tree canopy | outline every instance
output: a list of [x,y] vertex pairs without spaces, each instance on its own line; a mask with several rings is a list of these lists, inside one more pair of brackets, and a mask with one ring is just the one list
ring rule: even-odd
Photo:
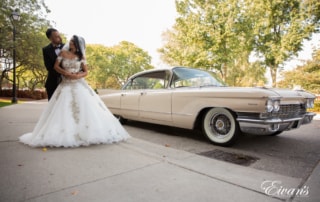
[[151,57],[142,49],[130,42],[123,41],[116,45],[111,47],[107,47],[102,45],[87,45],[87,58],[90,70],[90,73],[87,79],[94,88],[120,88],[123,84],[132,74],[145,70],[153,68],[154,67],[150,65],[151,61]]
[[[12,50],[15,46],[16,54],[17,82],[19,86],[27,87],[34,89],[39,83],[44,82],[46,75],[42,57],[41,47],[48,43],[48,41],[45,35],[45,30],[50,26],[50,22],[44,18],[46,14],[50,11],[44,3],[43,1],[38,1],[30,0],[20,1],[0,0],[1,7],[0,18],[0,48],[8,54],[2,55],[1,72],[1,85],[4,80],[12,81],[12,77],[9,73],[11,72],[13,67],[12,62]],[[10,18],[13,11],[17,11],[20,15],[20,21],[15,21]],[[13,44],[13,26],[15,26],[16,36],[15,44]],[[11,62],[7,64],[3,63],[3,60],[10,60]]]
[[[250,71],[253,78],[259,78],[252,83],[260,83],[264,81],[260,79],[265,72],[255,68],[267,67],[270,68],[274,86],[276,81],[277,71],[283,63],[299,52],[302,48],[303,39],[309,39],[312,33],[319,31],[320,7],[320,2],[317,0],[289,0],[285,1],[281,0],[244,0],[240,1],[236,0],[176,0],[176,7],[179,15],[172,29],[166,31],[163,35],[165,43],[163,47],[159,49],[163,60],[170,65],[178,65],[198,67],[209,69],[214,69],[220,73],[223,79],[232,85],[253,85],[250,82],[246,84],[246,80],[240,81],[242,76]],[[253,55],[260,60],[257,64],[249,62]]]
[[278,83],[279,87],[289,88],[293,88],[298,87],[317,94],[320,94],[320,49],[314,51],[312,59],[307,61],[304,65],[299,66],[295,69],[290,71],[286,71],[282,72],[283,79]]

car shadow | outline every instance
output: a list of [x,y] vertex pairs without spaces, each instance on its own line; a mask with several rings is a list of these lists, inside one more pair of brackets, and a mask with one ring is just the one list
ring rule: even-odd
[[[276,136],[255,135],[247,134],[241,134],[235,143],[229,147],[225,147],[219,146],[213,144],[204,136],[200,130],[192,130],[174,127],[161,125],[129,120],[126,124],[128,126],[142,129],[152,131],[158,133],[163,134],[174,137],[181,137],[186,138],[208,144],[218,148],[228,148],[232,149],[241,150],[245,152],[260,152],[264,153],[283,152],[285,153],[289,150],[293,149],[296,147],[300,147],[302,148],[309,144],[315,144],[314,139],[307,139],[303,137],[303,134],[300,135],[298,132],[286,131]],[[288,145],[295,145],[294,147],[290,147]],[[320,147],[320,143],[318,140],[317,143]]]
[[142,122],[137,121],[133,121],[129,120],[125,125],[127,125],[131,127],[140,128],[140,129],[149,130],[158,133],[164,134],[169,136],[180,137],[188,138],[204,142],[209,142],[206,138],[201,132],[201,131],[196,130],[192,130],[175,127],[162,125],[155,124]]
[[155,124],[129,120],[125,125],[132,127],[150,131],[157,133],[160,135],[165,135],[173,137],[180,137],[185,138],[203,143],[210,145],[214,148],[214,147],[223,148],[231,148],[245,150],[252,150],[252,148],[257,147],[261,149],[267,145],[280,145],[286,141],[286,138],[278,136],[266,136],[246,134],[241,134],[237,140],[233,145],[226,147],[215,145],[212,143],[203,135],[201,130],[193,130],[175,127]]

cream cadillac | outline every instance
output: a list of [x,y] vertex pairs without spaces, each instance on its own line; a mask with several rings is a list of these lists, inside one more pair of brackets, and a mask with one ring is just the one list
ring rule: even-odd
[[203,133],[212,143],[225,146],[234,143],[238,136],[242,133],[247,133],[261,135],[278,135],[284,131],[299,128],[300,125],[309,123],[313,120],[314,113],[307,112],[307,108],[312,108],[314,103],[315,96],[305,91],[296,91],[285,89],[266,88],[254,87],[250,88],[238,87],[228,87],[213,73],[197,69],[181,67],[175,67],[171,69],[157,69],[140,72],[132,76],[123,87],[122,90],[109,94],[101,95],[102,99],[114,115],[118,117],[123,122],[128,119],[189,129],[201,129]]

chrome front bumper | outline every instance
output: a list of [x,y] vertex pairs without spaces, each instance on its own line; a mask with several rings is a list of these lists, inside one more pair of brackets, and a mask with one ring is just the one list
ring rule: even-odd
[[311,112],[309,112],[304,115],[305,116],[287,119],[274,118],[270,119],[256,119],[244,118],[238,117],[237,120],[239,124],[241,131],[245,133],[260,135],[270,135],[278,131],[282,131],[294,129],[298,128],[303,124],[307,124],[312,122],[313,118],[316,114]]

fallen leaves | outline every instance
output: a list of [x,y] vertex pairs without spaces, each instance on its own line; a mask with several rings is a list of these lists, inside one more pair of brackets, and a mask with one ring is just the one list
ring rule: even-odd
[[76,195],[80,192],[76,190],[72,192],[71,191],[71,195]]

